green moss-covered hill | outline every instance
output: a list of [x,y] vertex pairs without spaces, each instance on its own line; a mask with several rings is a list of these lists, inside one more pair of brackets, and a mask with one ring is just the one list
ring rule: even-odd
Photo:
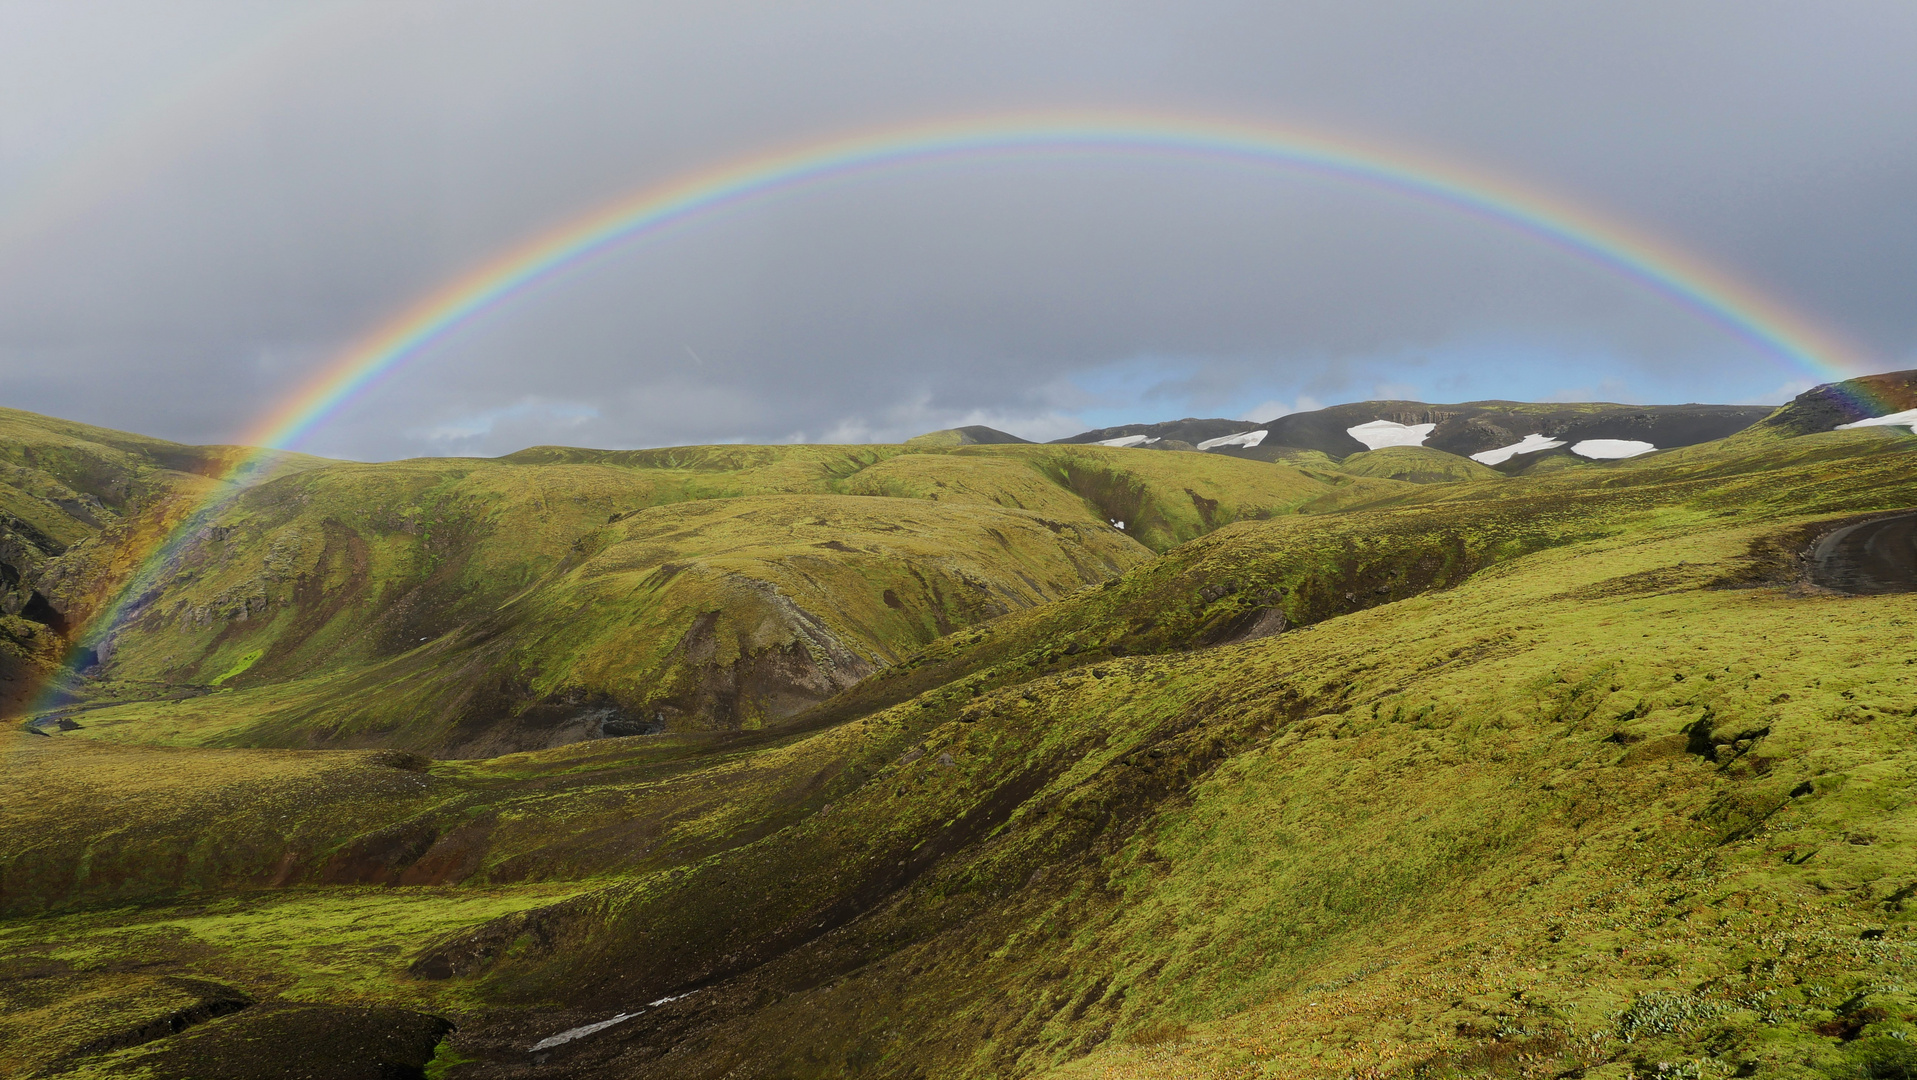
[[[70,623],[68,605],[52,598],[74,590],[69,576],[80,571],[113,577],[127,570],[129,553],[146,549],[188,507],[211,492],[217,478],[247,455],[242,447],[191,447],[9,409],[0,409],[0,711],[14,712],[28,705],[37,685],[61,662]],[[319,461],[300,455],[282,455],[266,466],[266,475],[293,471]]]
[[[70,1077],[1899,1077],[1917,1071],[1917,592],[1855,594],[1844,530],[1917,509],[1917,439],[1898,428],[1800,434],[1765,424],[1730,439],[1561,473],[1412,483],[1210,455],[968,445],[946,453],[892,448],[706,448],[629,454],[540,450],[500,461],[313,466],[259,486],[220,527],[234,531],[181,564],[180,621],[130,629],[82,710],[79,729],[8,735],[0,805],[0,1071]],[[279,530],[325,518],[329,484],[356,484],[327,514],[368,543],[367,573],[397,574],[455,535],[442,587],[412,568],[423,642],[365,643],[408,596],[380,587],[341,607],[306,638],[276,627],[277,599],[244,621],[186,630],[183,616],[265,564]],[[713,723],[719,698],[637,697],[698,666],[688,657],[768,656],[737,631],[662,630],[668,611],[783,612],[814,670],[866,667],[807,702],[761,703]],[[461,732],[475,755],[537,728],[541,709],[600,710],[598,723],[658,723],[637,733],[454,759],[417,752],[425,729]],[[415,716],[515,671],[486,730]],[[348,514],[385,505],[414,526],[383,531]],[[340,619],[335,652],[271,643],[312,639]],[[546,516],[577,522],[570,538],[546,539]],[[520,515],[516,543],[485,514]],[[260,632],[190,654],[186,642]],[[635,491],[626,504],[590,502],[592,492]]]
[[1497,479],[1500,473],[1469,458],[1422,446],[1396,446],[1361,452],[1344,459],[1337,467],[1339,471],[1358,476],[1376,477],[1422,484]]
[[[1138,455],[1108,448],[982,445],[959,447],[709,447],[623,453],[538,447],[500,460],[419,460],[370,465],[303,459],[258,484],[192,534],[96,649],[102,662],[72,687],[92,736],[177,745],[402,747],[445,756],[482,756],[612,734],[757,727],[794,715],[943,634],[1104,581],[1178,543],[1232,522],[1392,492],[1390,484],[1202,455]],[[23,662],[45,673],[57,634],[104,608],[138,551],[221,484],[205,475],[176,476],[153,446],[114,480],[148,484],[147,513],[89,523],[51,517],[61,539],[16,567],[48,615],[23,625]],[[113,451],[100,437],[79,444],[104,459]]]

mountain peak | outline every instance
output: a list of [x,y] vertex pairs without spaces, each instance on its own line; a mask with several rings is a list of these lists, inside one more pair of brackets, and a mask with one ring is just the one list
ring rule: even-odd
[[1025,444],[1031,441],[985,425],[968,425],[925,433],[907,440],[905,445],[922,446],[996,445],[1009,444]]

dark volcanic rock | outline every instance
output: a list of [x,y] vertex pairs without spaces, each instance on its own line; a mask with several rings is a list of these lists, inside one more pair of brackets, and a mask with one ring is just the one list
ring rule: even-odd
[[[1699,405],[1644,406],[1603,403],[1547,404],[1495,401],[1444,404],[1390,400],[1352,403],[1283,416],[1263,424],[1237,420],[1189,418],[1161,423],[1124,425],[1085,432],[1056,442],[1084,444],[1143,434],[1159,440],[1155,449],[1263,429],[1269,432],[1258,448],[1222,447],[1211,452],[1275,462],[1301,450],[1313,450],[1341,459],[1368,449],[1347,431],[1354,426],[1380,420],[1407,425],[1436,425],[1422,445],[1462,457],[1519,442],[1527,435],[1540,434],[1569,443],[1587,439],[1616,439],[1648,442],[1661,449],[1692,445],[1725,437],[1764,419],[1774,411],[1770,406]],[[1512,466],[1520,469],[1536,458],[1522,456]]]
[[1587,439],[1619,439],[1649,442],[1662,450],[1720,439],[1752,425],[1774,411],[1768,406],[1685,405],[1645,406],[1598,403],[1556,405],[1493,401],[1438,405],[1409,401],[1370,401],[1284,416],[1270,422],[1266,445],[1315,449],[1340,459],[1366,449],[1346,432],[1349,428],[1378,419],[1406,425],[1435,424],[1422,445],[1462,457],[1515,443],[1534,433],[1569,443]]
[[1266,425],[1241,420],[1185,418],[1176,421],[1124,425],[1089,431],[1054,441],[1059,444],[1089,444],[1117,438],[1142,435],[1162,440],[1173,440],[1194,445],[1210,439],[1257,430]]
[[138,1064],[156,1078],[204,1080],[404,1080],[423,1077],[440,1041],[454,1028],[448,1020],[398,1008],[366,1008],[309,1004],[272,1003],[259,1005],[217,1022],[203,1025],[166,1040],[162,1048],[138,1058]]
[[1691,405],[1669,406],[1609,406],[1593,412],[1503,412],[1487,410],[1441,422],[1425,445],[1465,456],[1514,442],[1533,432],[1570,443],[1588,439],[1612,439],[1648,442],[1661,449],[1693,445],[1726,437],[1754,424],[1774,411],[1768,406]]

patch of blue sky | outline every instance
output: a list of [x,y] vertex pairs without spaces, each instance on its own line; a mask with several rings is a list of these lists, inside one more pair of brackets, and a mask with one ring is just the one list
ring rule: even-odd
[[429,427],[411,430],[406,433],[412,437],[440,443],[459,442],[489,435],[503,426],[510,427],[516,422],[539,420],[575,426],[600,417],[599,408],[578,403],[537,399],[526,399],[511,405],[479,411],[447,419]]
[[1284,413],[1361,400],[1403,399],[1450,403],[1480,400],[1551,401],[1608,401],[1631,404],[1713,403],[1732,404],[1779,404],[1810,386],[1807,382],[1788,380],[1775,366],[1723,356],[1672,358],[1625,356],[1613,351],[1490,340],[1316,361],[1287,357],[1137,356],[1085,371],[1068,379],[1077,399],[1070,411],[1083,419],[1088,429],[1176,419],[1188,416],[1270,420]]

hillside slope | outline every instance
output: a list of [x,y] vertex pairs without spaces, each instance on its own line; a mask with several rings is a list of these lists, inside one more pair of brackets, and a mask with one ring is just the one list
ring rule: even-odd
[[[1121,495],[1192,537],[1154,558],[1108,525],[1082,543],[1133,543],[1137,561],[1101,585],[952,629],[775,727],[609,738],[482,761],[433,761],[400,752],[143,747],[136,723],[12,739],[0,808],[4,1066],[67,1076],[252,1076],[268,1065],[342,1076],[385,1052],[449,1076],[1585,1076],[1893,1077],[1914,1069],[1913,928],[1917,592],[1843,595],[1824,573],[1855,528],[1917,508],[1917,438],[1898,428],[1796,434],[1774,424],[1705,445],[1533,477],[1422,485],[1353,478],[1355,493],[1290,470],[1259,498],[1217,499],[1191,475],[1126,471],[1225,458],[1070,447],[989,446],[868,479],[918,498],[756,492],[711,505],[676,502],[597,528],[575,558],[508,602],[562,623],[540,597],[586,597],[606,612],[656,576],[664,536],[687,534],[711,573],[737,562],[792,568],[790,540],[762,553],[750,517],[846,514],[843,573],[876,576],[983,545],[957,525],[1061,519],[993,500],[1072,491],[1095,529]],[[497,649],[588,657],[644,627],[621,614],[554,654],[506,633]],[[875,534],[892,515],[928,515],[908,532],[964,539],[937,557]],[[709,517],[738,529],[733,547],[689,524]]]
[[[159,580],[95,648],[102,664],[73,685],[58,719],[108,737],[184,745],[395,746],[446,756],[481,756],[621,733],[762,726],[819,701],[938,635],[1102,581],[1171,546],[1231,522],[1395,494],[1393,483],[1192,454],[1141,458],[1111,449],[1004,444],[949,447],[700,447],[621,452],[538,447],[499,460],[443,459],[366,464],[309,460],[248,490],[175,551]],[[218,482],[175,483],[158,510],[43,560],[35,579],[70,622],[102,608],[141,551]]]
[[[64,575],[68,568],[89,560],[82,552],[100,541],[97,563],[111,568],[115,550],[138,546],[165,530],[175,511],[168,509],[202,497],[222,474],[248,456],[244,448],[188,446],[9,409],[0,409],[0,713],[17,712],[63,660],[69,628],[85,614],[71,609],[72,584]],[[289,453],[264,464],[268,472],[291,472],[319,460]]]

